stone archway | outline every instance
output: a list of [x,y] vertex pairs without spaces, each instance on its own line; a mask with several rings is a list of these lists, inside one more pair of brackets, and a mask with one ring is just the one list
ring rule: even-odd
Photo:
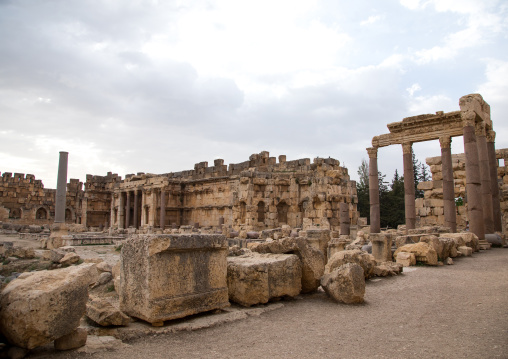
[[41,207],[37,209],[36,214],[36,219],[48,219],[48,213],[46,209],[42,207]]
[[287,224],[288,220],[288,214],[289,206],[285,201],[281,201],[277,206],[277,210],[278,222],[279,225],[283,224]]

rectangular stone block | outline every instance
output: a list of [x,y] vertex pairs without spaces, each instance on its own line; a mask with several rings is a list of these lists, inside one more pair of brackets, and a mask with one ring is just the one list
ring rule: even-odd
[[120,309],[127,314],[157,325],[167,320],[175,319],[210,310],[223,308],[229,305],[227,283],[227,239],[222,235],[204,235],[190,234],[186,235],[166,234],[155,234],[153,235],[143,235],[130,239],[124,243],[121,256],[121,272]]
[[302,266],[298,256],[291,254],[261,254],[253,252],[242,256],[227,258],[227,279],[229,294],[229,299],[233,302],[238,303],[244,306],[249,306],[262,303],[267,303],[270,299],[285,296],[289,296],[293,297],[299,294],[301,289]]
[[392,254],[391,250],[392,242],[392,236],[388,234],[382,233],[372,233],[368,236],[372,244],[372,254],[377,262],[392,261]]

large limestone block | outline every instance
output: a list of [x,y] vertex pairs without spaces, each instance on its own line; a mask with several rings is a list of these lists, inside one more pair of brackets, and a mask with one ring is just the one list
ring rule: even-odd
[[355,263],[361,266],[364,271],[365,278],[369,278],[372,274],[373,269],[376,264],[376,262],[373,257],[373,256],[361,250],[346,250],[339,252],[335,253],[330,259],[325,267],[325,274],[329,274],[343,265],[347,263]]
[[396,263],[401,265],[405,267],[408,267],[416,264],[416,258],[414,253],[403,252],[399,252],[396,257]]
[[[420,242],[424,242],[427,243],[433,247],[438,257],[438,260],[443,261],[450,256],[453,247],[455,249],[455,243],[453,239],[445,237],[438,237],[434,235],[425,235],[420,238]],[[456,256],[456,252],[455,254],[454,256]]]
[[325,256],[325,260],[327,257],[328,244],[331,239],[330,230],[324,229],[326,230],[318,229],[309,229],[305,231],[307,241],[315,248],[321,250]]
[[391,261],[392,257],[391,247],[392,245],[392,235],[384,233],[370,233],[369,237],[372,244],[372,253],[376,261],[380,262]]
[[227,239],[222,235],[196,235],[155,234],[141,236],[127,240],[122,247],[121,260],[121,283],[119,292],[120,302],[120,310],[128,315],[142,319],[155,325],[159,325],[164,321],[179,318],[206,311],[223,308],[229,305],[227,282]]
[[469,232],[461,232],[459,233],[443,233],[443,236],[449,238],[459,238],[463,241],[458,242],[462,245],[465,245],[471,248],[472,248],[473,252],[478,252],[479,250],[479,240],[475,233]]
[[320,284],[320,279],[324,272],[325,262],[324,254],[319,250],[312,247],[305,238],[299,237],[294,238],[284,238],[280,240],[262,243],[252,247],[251,250],[255,252],[262,253],[287,254],[296,254],[302,262],[302,293],[308,293],[317,290]]
[[364,301],[365,287],[365,278],[362,267],[355,263],[347,263],[332,272],[323,276],[321,280],[321,284],[326,293],[334,300],[338,302],[342,302],[348,304],[357,303],[361,303]]
[[30,349],[40,346],[73,332],[79,326],[80,318],[84,315],[88,298],[88,285],[97,278],[97,272],[94,264],[89,263],[56,270],[25,273],[5,287],[0,296],[0,330],[14,345],[25,348]]
[[438,257],[437,259],[437,254],[434,248],[430,244],[423,242],[418,243],[405,245],[397,249],[394,254],[394,258],[397,258],[398,253],[403,252],[414,253],[417,261],[422,262],[429,265],[437,265]]
[[299,294],[301,290],[302,264],[296,255],[288,254],[269,254],[249,253],[241,256],[227,258],[228,266],[228,277],[227,277],[229,296],[230,301],[238,303],[244,306],[248,306],[261,303],[267,303],[270,299],[285,296],[295,296]]

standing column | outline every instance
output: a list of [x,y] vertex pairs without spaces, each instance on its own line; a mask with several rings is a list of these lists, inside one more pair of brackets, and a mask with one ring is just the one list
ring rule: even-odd
[[494,219],[493,210],[492,193],[490,177],[489,160],[487,144],[485,123],[481,122],[475,125],[475,132],[477,140],[481,185],[483,209],[483,214],[485,230],[485,233],[494,233]]
[[55,223],[65,223],[65,217],[66,195],[67,178],[68,156],[68,152],[60,151],[59,162],[57,182],[57,187],[55,203]]
[[481,182],[479,164],[477,143],[475,133],[475,119],[476,115],[474,111],[462,111],[461,116],[464,124],[463,131],[464,148],[466,164],[466,183],[467,205],[467,215],[469,222],[469,227],[471,232],[477,235],[480,240],[485,240],[485,230],[483,216],[483,209],[481,189]]
[[405,205],[406,232],[410,229],[415,229],[416,223],[415,195],[415,190],[414,173],[412,153],[412,142],[402,144],[403,150],[404,181]]
[[125,210],[124,197],[124,193],[122,192],[119,193],[118,213],[118,228],[122,229],[126,228],[125,225]]
[[141,202],[140,211],[141,209],[140,227],[144,226],[143,225],[148,223],[148,219],[146,217],[146,208],[145,210],[147,204],[146,201],[146,196],[145,192],[146,192],[143,188],[141,191]]
[[451,150],[450,143],[451,145],[451,137],[447,136],[439,138],[441,149],[442,172],[443,176],[443,190],[444,212],[444,225],[450,228],[452,233],[456,233],[456,214],[455,197],[453,173]]
[[350,223],[349,208],[349,204],[347,203],[342,203],[342,201],[339,205],[339,209],[340,215],[339,214],[340,224],[340,235],[350,235]]
[[110,215],[110,228],[114,226],[113,225],[116,221],[114,208],[116,207],[114,206],[115,200],[115,194],[113,193],[111,193],[111,198]]
[[489,161],[489,165],[492,197],[493,211],[494,230],[497,232],[502,232],[502,218],[500,204],[500,199],[499,190],[497,168],[498,170],[498,162],[496,157],[495,146],[495,138],[496,134],[493,130],[489,130],[487,134],[487,146]]
[[160,211],[160,227],[163,231],[165,227],[166,201],[166,193],[164,189],[161,189],[161,193],[160,198],[161,196]]
[[130,224],[130,191],[128,191],[126,192],[126,196],[125,219],[126,217],[125,224],[125,228],[129,228]]
[[138,208],[139,200],[138,189],[135,189],[134,192],[134,203],[133,220],[133,224],[134,228],[138,229]]
[[369,191],[370,213],[370,233],[380,233],[380,214],[379,191],[378,166],[377,161],[377,155],[378,147],[372,147],[367,149],[369,157]]

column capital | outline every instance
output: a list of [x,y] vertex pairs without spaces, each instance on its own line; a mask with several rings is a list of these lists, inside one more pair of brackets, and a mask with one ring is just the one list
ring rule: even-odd
[[440,136],[439,139],[440,145],[442,149],[446,149],[450,148],[451,143],[452,139],[450,136]]
[[412,152],[412,143],[410,142],[404,142],[406,143],[402,143],[403,153],[404,154],[411,154]]
[[373,158],[377,159],[378,147],[370,147],[368,148],[367,149],[367,153],[368,151],[369,158],[373,159]]
[[468,110],[469,111],[465,111],[461,112],[461,118],[463,122],[463,127],[472,126],[476,125],[475,124],[476,115],[474,111]]
[[495,143],[493,142],[495,142],[496,132],[492,130],[488,131],[486,136],[487,138],[487,142]]
[[486,136],[486,126],[484,122],[479,122],[475,124],[475,135],[478,136]]

